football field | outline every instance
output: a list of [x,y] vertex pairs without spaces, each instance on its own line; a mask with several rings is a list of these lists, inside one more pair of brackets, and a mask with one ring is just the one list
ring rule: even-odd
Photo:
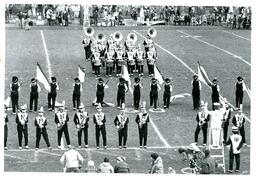
[[[177,99],[171,103],[170,109],[163,113],[150,113],[151,122],[149,126],[148,145],[148,150],[138,148],[139,144],[138,128],[135,122],[136,113],[128,113],[129,121],[127,149],[118,150],[118,138],[117,131],[114,125],[114,118],[120,111],[114,107],[103,107],[103,111],[106,115],[107,144],[109,149],[95,149],[95,129],[92,117],[96,110],[92,103],[95,97],[97,80],[91,72],[91,63],[84,60],[84,52],[82,41],[85,36],[82,27],[35,27],[28,31],[14,28],[6,28],[5,90],[5,99],[10,95],[10,85],[12,76],[17,76],[22,83],[18,105],[29,104],[30,90],[29,86],[31,78],[36,77],[36,66],[38,62],[47,76],[55,76],[60,86],[57,97],[58,102],[65,100],[70,120],[68,124],[71,141],[71,145],[77,146],[77,133],[73,119],[75,112],[72,108],[73,79],[77,76],[77,69],[79,65],[85,68],[86,74],[81,100],[90,116],[89,127],[89,149],[84,148],[79,150],[86,161],[93,159],[97,167],[102,162],[104,157],[109,157],[111,165],[115,165],[116,156],[125,156],[132,173],[147,173],[151,163],[150,153],[156,152],[163,158],[165,173],[168,167],[172,167],[180,174],[182,168],[188,167],[188,162],[184,162],[177,150],[180,146],[186,146],[193,142],[196,125],[196,111],[193,111],[192,96]],[[217,77],[220,85],[220,94],[228,100],[231,104],[235,105],[235,84],[237,76],[242,76],[246,84],[250,89],[251,77],[251,30],[231,30],[220,27],[212,27],[156,26],[157,34],[154,40],[158,55],[157,66],[164,77],[172,77],[173,89],[172,95],[184,93],[191,93],[191,82],[193,74],[197,72],[197,61],[204,67],[210,79]],[[59,160],[64,150],[57,150],[57,130],[54,120],[54,112],[47,111],[47,92],[39,82],[42,90],[39,96],[39,105],[44,107],[48,123],[47,128],[50,142],[54,150],[48,150],[43,139],[41,139],[39,151],[35,152],[36,129],[34,125],[35,113],[29,113],[29,121],[28,125],[30,150],[18,150],[18,138],[16,128],[15,117],[11,111],[7,111],[9,119],[8,145],[9,150],[4,152],[4,170],[14,172],[18,171],[25,172],[61,172],[62,170]],[[243,111],[247,118],[245,125],[246,138],[248,146],[243,148],[241,154],[241,174],[250,174],[250,99],[245,92],[244,97]],[[124,37],[123,42],[128,34],[132,32],[136,33],[138,37],[137,43],[142,44],[147,33],[148,27],[94,27],[95,33],[104,33],[107,37],[116,31],[120,31]],[[116,105],[117,87],[118,78],[114,76],[110,78],[105,77],[105,70],[101,69],[102,77],[105,81],[109,80],[108,84],[109,88],[105,90],[105,100]],[[141,100],[146,102],[149,110],[149,94],[151,77],[145,75],[141,79],[144,87]],[[208,109],[211,110],[211,90],[202,83],[201,99],[209,103]],[[133,97],[129,91],[126,95],[126,107],[129,109],[133,108]],[[163,109],[163,87],[159,94],[159,107]],[[228,168],[228,148],[225,148],[226,168]],[[202,133],[200,133],[198,145],[202,145]],[[144,74],[147,74],[147,66],[144,65]],[[229,134],[231,134],[232,123],[230,123]],[[131,79],[133,84],[134,75]],[[233,117],[236,112],[232,112]]]

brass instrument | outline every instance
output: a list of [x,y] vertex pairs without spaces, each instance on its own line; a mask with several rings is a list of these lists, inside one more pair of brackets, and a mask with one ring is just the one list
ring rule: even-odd
[[201,117],[199,119],[199,127],[200,127],[204,126],[202,125],[206,123],[205,119],[206,121],[206,113],[201,112]]
[[86,116],[82,113],[81,115],[80,113],[80,117],[81,117],[78,129],[78,131],[82,131],[80,130],[85,127],[86,120]]
[[157,33],[156,29],[154,28],[149,28],[147,32],[148,35],[152,38],[156,37]]
[[137,40],[137,35],[134,33],[129,33],[127,36],[127,40],[130,41],[132,41],[134,44]]
[[64,113],[61,113],[59,117],[59,125],[57,125],[58,130],[61,130],[65,124],[65,117],[64,119],[65,115]]
[[94,33],[94,29],[91,27],[86,27],[84,30],[85,35],[91,37],[92,37]]
[[113,36],[114,41],[120,42],[123,38],[123,36],[121,32],[118,31],[114,33]]
[[102,119],[103,121],[103,117],[102,114],[97,114],[96,117],[96,121],[98,126],[101,127],[103,124]]
[[102,42],[106,40],[104,39],[106,39],[104,34],[102,33],[98,33],[96,37],[96,38],[98,42]]

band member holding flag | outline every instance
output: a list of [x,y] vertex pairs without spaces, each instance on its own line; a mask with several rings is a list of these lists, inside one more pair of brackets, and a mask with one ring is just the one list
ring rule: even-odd
[[44,118],[44,111],[42,106],[38,111],[38,115],[35,119],[34,123],[36,127],[36,149],[37,151],[39,149],[39,145],[41,137],[41,135],[42,135],[44,139],[49,150],[53,149],[52,148],[50,145],[50,144],[47,131],[46,127],[47,123],[47,120],[45,116]]
[[195,132],[195,142],[197,145],[198,141],[198,136],[200,132],[201,129],[203,133],[203,145],[206,146],[207,142],[207,137],[208,121],[210,120],[210,116],[207,112],[207,104],[205,104],[202,100],[200,107],[200,111],[198,112],[196,117],[197,125]]
[[16,114],[16,109],[19,110],[19,98],[20,86],[21,86],[18,82],[18,78],[17,76],[13,76],[12,79],[12,84],[10,84],[11,93],[12,109],[13,114]]
[[134,106],[134,110],[139,110],[140,101],[141,95],[141,91],[143,87],[141,83],[140,84],[140,79],[141,78],[137,77],[133,80],[135,80],[135,82],[133,86],[134,88],[133,92]]
[[97,113],[93,115],[93,121],[95,125],[96,142],[96,148],[99,149],[100,133],[102,134],[103,142],[104,149],[107,149],[107,146],[106,131],[105,125],[106,121],[106,117],[104,113],[102,111],[102,107],[100,103],[97,107]]
[[58,132],[57,130],[58,142],[58,148],[61,149],[61,142],[63,131],[64,133],[68,147],[72,146],[70,144],[70,140],[68,128],[68,124],[67,124],[69,120],[69,117],[67,111],[65,111],[65,107],[63,103],[59,106],[59,110],[55,113],[55,122],[57,126]]
[[79,78],[75,77],[77,78],[74,79],[75,83],[73,83],[73,94],[72,98],[73,104],[73,108],[75,111],[77,107],[77,110],[80,104],[80,99],[81,93],[83,90],[82,84],[80,82]]
[[57,94],[57,90],[59,90],[59,86],[57,82],[56,81],[56,77],[51,77],[52,82],[50,84],[50,90],[48,94],[48,111],[51,111],[55,109],[55,105]]
[[238,78],[237,76],[237,83],[235,85],[235,89],[236,103],[236,107],[239,108],[241,107],[239,106],[243,104],[243,98],[244,92],[246,88],[245,84],[244,83],[243,79],[240,75]]
[[139,135],[139,140],[140,148],[145,147],[143,148],[147,149],[147,144],[148,128],[148,123],[150,122],[150,118],[149,115],[146,110],[144,102],[143,105],[141,109],[141,113],[139,113],[136,117],[135,121],[138,125]]
[[242,112],[242,111],[241,107],[238,111],[238,113],[233,117],[232,121],[233,125],[237,127],[239,131],[241,136],[242,136],[242,142],[245,146],[246,145],[245,132],[244,126],[245,122],[245,116]]
[[122,110],[121,108],[120,112],[116,117],[114,121],[114,125],[116,126],[118,134],[119,146],[120,149],[125,148],[125,149],[127,148],[126,145],[128,134],[128,127],[129,119],[125,114],[125,109],[123,104]]
[[122,105],[124,102],[125,104],[125,94],[128,90],[128,88],[125,82],[124,78],[119,78],[119,83],[117,85],[118,88],[117,93],[117,106],[120,110]]
[[158,96],[158,91],[162,90],[161,89],[155,78],[152,78],[151,81],[152,81],[150,85],[150,106],[152,107],[154,104],[154,110],[158,109],[157,108]]
[[33,102],[34,104],[34,110],[36,113],[38,105],[38,100],[39,94],[41,90],[41,89],[35,78],[32,78],[31,80],[30,89],[31,87],[30,96],[30,112],[32,111],[33,107]]
[[76,126],[77,130],[78,138],[78,142],[79,148],[81,148],[81,144],[82,134],[84,131],[84,138],[85,148],[88,148],[88,129],[89,125],[88,123],[89,119],[89,115],[85,110],[83,103],[81,103],[78,109],[78,111],[75,115],[74,118],[74,122]]
[[198,78],[198,75],[195,74],[193,77],[192,86],[192,90],[193,104],[193,108],[195,109],[199,109],[200,105],[200,95],[201,87],[201,83]]
[[21,111],[18,112],[16,116],[17,130],[18,136],[19,148],[21,151],[22,147],[22,140],[24,134],[25,145],[25,148],[28,149],[29,149],[28,144],[28,124],[27,126],[28,120],[28,115],[26,111],[27,107],[26,103],[25,105],[21,106]]
[[169,109],[170,100],[172,89],[171,79],[167,78],[165,79],[164,92],[163,97],[164,105],[164,109]]

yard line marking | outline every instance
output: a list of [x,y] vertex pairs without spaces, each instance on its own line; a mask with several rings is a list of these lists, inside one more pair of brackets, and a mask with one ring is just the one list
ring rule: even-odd
[[26,160],[27,162],[27,159],[17,156],[6,154],[3,155],[5,156],[16,159],[22,160]]
[[[178,57],[169,51],[158,44],[156,43],[154,43],[154,44],[164,51],[169,54],[180,62],[188,69],[193,73],[196,74],[193,70],[194,69],[192,69],[184,62]],[[138,35],[145,39],[147,38],[145,37],[141,34],[138,32],[134,30],[132,31],[138,34]]]
[[[116,157],[120,157],[123,155],[116,154],[105,152],[100,151],[96,150],[95,151],[95,152],[100,154],[112,156]],[[142,160],[134,157],[133,158],[129,158],[129,159],[140,160]],[[120,149],[120,151],[121,151],[121,150]]]
[[42,150],[38,150],[38,152],[48,154],[53,156],[57,156],[58,157],[63,155],[61,154],[49,152]]
[[138,160],[141,160],[141,155],[138,149],[135,149],[135,153]]
[[90,150],[86,149],[86,153],[89,161],[90,160],[92,159],[92,158]]
[[52,73],[51,64],[49,57],[49,56],[46,44],[43,31],[41,29],[40,31],[43,43],[45,53],[46,57],[47,64],[49,77],[50,79],[52,77]]
[[221,30],[225,33],[227,33],[235,36],[243,39],[248,41],[252,41],[251,40],[242,36],[235,34],[235,33],[224,30]]
[[186,33],[180,30],[175,30],[178,32],[189,36],[193,39],[201,42],[209,46],[213,47],[230,55],[233,57],[238,59],[249,65],[251,68],[251,64],[247,61],[242,58],[242,57],[235,54],[231,52],[221,48],[213,44],[207,42],[198,38],[193,37],[193,36]]
[[[176,59],[180,62],[188,69],[194,74],[198,74],[194,72],[193,69],[192,69],[184,62],[178,57],[169,51],[158,44],[156,43],[154,43],[154,44],[164,51],[166,52]],[[141,34],[138,32],[134,30],[133,31],[143,38],[146,39],[146,37],[145,37]],[[250,123],[251,123],[250,119],[246,116],[245,115],[245,119]],[[185,32],[179,31],[181,32],[187,35],[190,35],[185,33],[184,33]],[[199,39],[195,38],[193,39],[197,40]],[[250,65],[249,62],[248,64]],[[176,30],[178,31],[180,30]],[[223,50],[222,48],[221,50]]]

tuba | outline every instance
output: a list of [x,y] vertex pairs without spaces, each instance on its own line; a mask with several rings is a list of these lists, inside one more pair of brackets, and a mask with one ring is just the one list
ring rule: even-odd
[[134,44],[137,40],[137,35],[134,33],[129,33],[127,36],[127,40],[130,41],[132,41]]
[[123,38],[123,36],[121,32],[118,31],[114,33],[113,36],[114,41],[117,41],[118,42],[122,40]]
[[156,37],[157,33],[156,29],[154,28],[149,28],[147,34],[152,38]]
[[86,27],[84,30],[85,35],[91,37],[92,37],[94,33],[94,29],[91,27]]
[[96,38],[98,42],[102,42],[105,41],[105,35],[102,33],[98,33],[96,37]]

